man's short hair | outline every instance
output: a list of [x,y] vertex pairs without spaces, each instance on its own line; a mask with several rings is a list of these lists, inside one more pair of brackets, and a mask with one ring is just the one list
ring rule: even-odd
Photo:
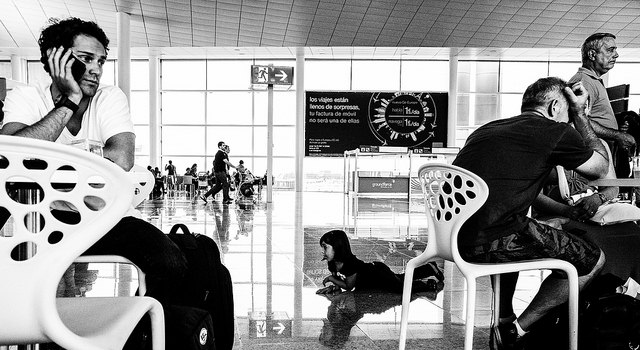
[[582,63],[588,62],[589,60],[588,54],[589,50],[593,49],[597,51],[600,49],[603,44],[603,38],[609,38],[616,39],[616,36],[610,33],[594,33],[587,38],[582,45],[581,50],[582,59]]
[[521,112],[534,109],[545,106],[560,95],[564,97],[563,89],[568,85],[563,79],[555,77],[547,77],[540,79],[528,86],[523,95],[521,108]]
[[217,145],[219,146],[217,147],[220,147],[225,144],[224,143],[223,141],[219,141]]
[[96,38],[103,46],[107,53],[109,41],[104,31],[94,22],[86,21],[75,17],[71,17],[63,20],[55,18],[49,19],[49,25],[44,28],[41,33],[38,42],[40,48],[41,56],[40,60],[43,64],[46,72],[49,73],[47,50],[52,48],[61,47],[68,48],[73,47],[74,40],[77,36],[82,34]]

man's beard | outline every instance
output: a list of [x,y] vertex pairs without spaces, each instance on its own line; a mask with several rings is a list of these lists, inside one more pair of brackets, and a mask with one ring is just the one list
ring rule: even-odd
[[84,97],[94,97],[97,92],[98,87],[88,86],[84,85],[84,83],[81,83],[80,86],[82,93]]

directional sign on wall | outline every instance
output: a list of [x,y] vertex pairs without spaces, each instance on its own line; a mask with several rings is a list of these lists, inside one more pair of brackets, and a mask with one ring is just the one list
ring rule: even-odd
[[273,66],[251,65],[251,84],[263,84],[286,85],[293,85],[293,67],[281,66]]

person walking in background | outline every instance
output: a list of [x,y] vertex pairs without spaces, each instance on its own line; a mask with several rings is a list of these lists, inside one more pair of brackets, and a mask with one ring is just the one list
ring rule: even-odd
[[165,171],[167,171],[167,179],[166,177],[167,183],[167,189],[171,191],[171,190],[175,190],[176,178],[177,173],[175,165],[173,165],[172,160],[169,160],[167,165],[165,165]]
[[229,148],[223,141],[218,142],[219,149],[214,158],[213,165],[213,169],[216,180],[216,185],[199,198],[206,202],[208,196],[215,196],[221,189],[223,192],[223,203],[226,204],[234,203],[229,195],[230,183],[229,185],[228,169],[229,167],[236,168],[229,160],[228,156]]

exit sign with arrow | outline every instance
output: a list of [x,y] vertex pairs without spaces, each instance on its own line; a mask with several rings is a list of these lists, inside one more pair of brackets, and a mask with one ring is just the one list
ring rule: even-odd
[[293,67],[281,66],[273,66],[251,65],[251,83],[254,84],[288,85],[293,85]]
[[249,338],[292,338],[292,321],[284,311],[275,311],[269,314],[263,311],[254,311],[248,313],[249,319]]

